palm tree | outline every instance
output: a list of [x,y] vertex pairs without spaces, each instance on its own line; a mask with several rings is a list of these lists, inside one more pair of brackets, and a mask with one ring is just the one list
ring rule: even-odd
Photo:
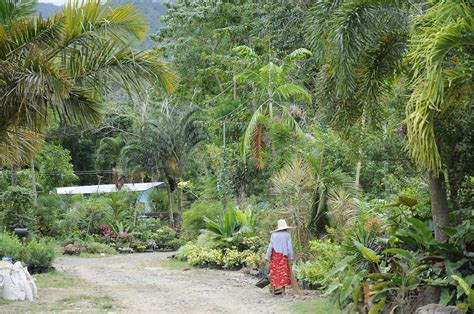
[[321,0],[312,7],[307,25],[307,38],[311,48],[315,53],[315,58],[322,66],[318,77],[319,83],[318,96],[333,121],[340,129],[358,123],[366,117],[370,117],[369,121],[375,121],[382,111],[380,97],[383,93],[391,89],[392,78],[396,75],[406,51],[411,15],[414,8],[410,1],[388,0],[369,0],[365,1],[347,0]]
[[324,164],[324,148],[323,143],[318,143],[319,148],[305,155],[306,159],[310,165],[315,187],[314,189],[311,210],[311,218],[309,226],[313,231],[319,234],[324,233],[326,226],[336,226],[342,229],[350,220],[344,218],[349,218],[354,216],[357,208],[356,199],[358,195],[358,190],[353,179],[346,174],[339,170],[325,169]]
[[299,253],[303,252],[303,246],[308,243],[310,235],[309,227],[311,216],[310,208],[311,209],[312,195],[315,185],[311,167],[307,160],[296,155],[277,173],[273,176],[271,181],[272,185],[272,193],[278,196],[280,208],[278,214],[288,220],[295,229]]
[[171,223],[173,223],[172,195],[176,189],[179,182],[184,180],[187,162],[199,143],[206,139],[203,128],[195,116],[198,111],[198,108],[191,108],[181,113],[176,110],[159,114],[158,118],[147,121],[141,129],[140,134],[131,138],[121,151],[121,160],[125,168],[146,169],[151,170],[154,175],[158,175],[167,181],[168,191],[170,200],[169,205]]
[[[380,98],[389,93],[390,85],[398,75],[412,78],[408,87],[412,91],[406,109],[406,117],[409,153],[416,163],[426,168],[429,172],[432,201],[432,217],[434,222],[436,239],[444,241],[446,236],[439,227],[449,224],[449,210],[442,168],[443,163],[437,145],[440,135],[435,132],[435,124],[455,108],[468,110],[473,98],[469,93],[473,86],[473,51],[473,4],[469,1],[444,0],[426,5],[411,1],[385,0],[357,1],[353,0],[341,1],[324,0],[316,4],[312,12],[314,25],[308,35],[315,51],[322,52],[316,57],[325,64],[320,75],[322,102],[328,105],[336,121],[342,124],[351,125],[363,116],[368,116],[374,121],[380,108]],[[403,61],[411,66],[411,71],[401,71]],[[414,32],[408,32],[412,26]]]
[[449,211],[442,167],[443,162],[440,155],[437,142],[439,138],[435,126],[437,120],[442,120],[455,110],[460,108],[467,111],[472,109],[472,91],[474,87],[474,4],[470,1],[461,1],[447,0],[436,3],[415,19],[414,35],[411,41],[409,58],[412,62],[414,74],[412,83],[413,90],[406,109],[407,117],[408,145],[410,154],[417,163],[423,166],[429,171],[432,200],[432,214],[435,227],[435,236],[437,240],[445,241],[448,237],[439,227],[449,225]]
[[[150,84],[169,92],[173,91],[177,79],[166,63],[162,62],[159,51],[134,51],[131,46],[144,38],[147,26],[139,12],[130,5],[112,6],[108,4],[102,6],[100,0],[91,0],[86,2],[70,1],[61,12],[49,18],[29,17],[4,22],[0,27],[0,157],[1,163],[24,161],[35,152],[38,135],[25,137],[26,134],[39,132],[53,116],[69,122],[73,121],[84,125],[99,121],[103,112],[102,96],[111,86],[111,81],[130,92],[140,93],[145,84]],[[14,4],[20,4],[24,1],[9,1]],[[11,154],[12,150],[19,152]]]
[[411,7],[408,1],[386,0],[350,1],[339,1],[323,0],[314,5],[310,13],[310,17],[307,23],[307,38],[311,48],[315,53],[316,60],[322,65],[318,78],[318,86],[317,95],[327,116],[331,119],[336,128],[348,142],[359,143],[358,147],[354,147],[356,160],[356,185],[358,185],[362,164],[363,151],[360,137],[354,136],[354,129],[364,130],[380,121],[384,111],[383,95],[392,89],[392,82],[405,54],[409,29]]
[[[303,87],[297,84],[290,83],[289,74],[293,69],[296,62],[306,56],[310,56],[311,52],[305,49],[300,48],[291,53],[282,61],[280,65],[270,61],[264,66],[247,70],[237,76],[237,82],[248,84],[253,88],[255,97],[259,102],[254,109],[255,110],[248,124],[242,140],[241,152],[244,160],[248,157],[249,152],[251,149],[255,164],[257,169],[263,169],[265,166],[262,153],[266,146],[265,139],[265,128],[261,121],[262,118],[267,117],[271,119],[278,113],[283,119],[285,124],[289,125],[294,130],[299,130],[298,124],[291,114],[288,104],[292,101],[300,101],[310,105],[312,101],[309,92]],[[251,48],[244,46],[240,46],[233,49],[238,54],[252,63],[259,63],[260,59]]]

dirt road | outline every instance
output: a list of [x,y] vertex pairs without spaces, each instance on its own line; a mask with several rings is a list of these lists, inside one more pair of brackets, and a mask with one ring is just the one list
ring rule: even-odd
[[[66,306],[73,296],[80,296],[71,310],[91,312],[165,313],[290,313],[289,304],[296,300],[307,298],[309,296],[294,296],[290,295],[274,297],[269,294],[267,289],[260,289],[255,286],[256,279],[241,272],[189,268],[174,264],[167,259],[170,253],[149,253],[143,254],[119,255],[99,258],[61,257],[56,260],[56,269],[70,278],[70,285],[67,281],[64,287],[40,289],[40,302],[44,305],[37,310],[61,310],[57,305],[65,304],[65,310],[71,308]],[[113,304],[97,308],[90,302],[91,298],[108,298]],[[16,308],[10,304],[4,310],[25,310],[24,306]],[[55,303],[56,307],[47,307],[46,305]],[[58,303],[60,299],[65,301]]]

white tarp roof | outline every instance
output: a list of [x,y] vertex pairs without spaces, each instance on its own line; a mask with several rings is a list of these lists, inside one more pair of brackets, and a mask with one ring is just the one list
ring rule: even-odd
[[[57,194],[84,194],[99,193],[103,193],[118,192],[117,187],[113,184],[105,184],[101,185],[76,186],[70,187],[61,187],[56,189]],[[151,182],[147,183],[130,183],[122,185],[121,191],[144,191],[156,187],[161,186],[164,182]]]

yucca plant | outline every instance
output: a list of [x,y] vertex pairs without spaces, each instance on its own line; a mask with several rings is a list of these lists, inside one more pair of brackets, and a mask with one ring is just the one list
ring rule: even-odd
[[308,244],[310,236],[309,228],[311,216],[311,208],[312,194],[316,185],[315,184],[313,170],[307,160],[300,156],[295,155],[280,171],[273,176],[271,180],[272,185],[271,192],[277,196],[277,215],[282,218],[286,219],[295,229],[298,247],[300,254],[303,250],[303,247]]

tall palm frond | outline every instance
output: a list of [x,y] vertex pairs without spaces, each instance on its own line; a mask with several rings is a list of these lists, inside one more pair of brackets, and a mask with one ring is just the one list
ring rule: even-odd
[[338,1],[324,0],[314,5],[310,13],[310,17],[307,23],[307,37],[316,59],[323,65],[318,77],[319,84],[318,96],[336,125],[342,129],[358,121],[364,113],[368,113],[375,117],[380,114],[379,105],[379,96],[389,89],[389,81],[401,63],[406,51],[411,15],[413,7],[409,1],[387,0]]
[[257,123],[257,124],[253,133],[252,138],[252,151],[254,160],[254,164],[256,168],[256,169],[261,170],[265,167],[265,163],[264,156],[263,156],[266,145],[265,138],[265,130],[264,126],[260,123]]

